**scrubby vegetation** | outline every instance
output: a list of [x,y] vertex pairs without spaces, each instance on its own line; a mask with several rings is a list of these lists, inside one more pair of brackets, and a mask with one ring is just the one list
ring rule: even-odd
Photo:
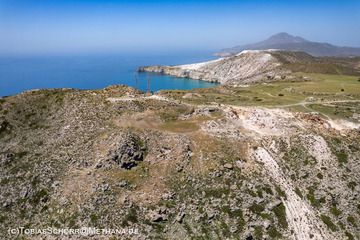
[[[28,227],[80,227],[84,226],[113,228],[128,227],[138,228],[141,234],[156,239],[262,239],[290,239],[299,234],[293,224],[307,224],[296,215],[306,206],[309,211],[304,218],[310,216],[314,223],[331,231],[322,230],[321,234],[328,234],[336,239],[356,239],[360,209],[356,200],[359,190],[359,171],[357,161],[360,155],[360,150],[356,143],[360,140],[357,130],[349,129],[341,132],[328,124],[326,116],[333,116],[325,109],[330,101],[350,101],[336,103],[339,114],[334,119],[348,120],[354,125],[357,120],[348,114],[342,114],[340,109],[358,112],[357,102],[350,102],[360,98],[356,78],[339,76],[328,78],[324,75],[308,75],[314,78],[312,84],[308,81],[291,83],[284,81],[268,84],[260,84],[247,87],[221,87],[186,91],[163,91],[159,94],[167,99],[147,98],[136,90],[122,86],[116,86],[101,90],[88,91],[68,90],[47,90],[35,91],[0,99],[0,182],[1,188],[0,235],[7,236],[5,229],[16,224]],[[343,81],[345,92],[332,99],[340,81]],[[318,108],[323,115],[308,113],[321,105],[325,108]],[[282,111],[271,112],[275,106],[292,110]],[[287,208],[290,202],[298,211],[289,212]],[[299,104],[304,101],[314,104]],[[324,159],[327,153],[331,157]]]

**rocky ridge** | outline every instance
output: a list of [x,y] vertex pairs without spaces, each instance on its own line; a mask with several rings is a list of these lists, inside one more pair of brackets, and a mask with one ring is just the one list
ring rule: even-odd
[[[123,86],[114,86],[103,90],[83,91],[66,89],[33,91],[0,99],[0,165],[1,201],[0,230],[5,239],[13,239],[7,232],[8,227],[21,225],[33,228],[50,227],[101,227],[114,228],[129,227],[138,228],[141,234],[129,236],[134,239],[195,239],[359,239],[359,227],[360,209],[359,196],[360,150],[356,143],[360,141],[359,122],[350,124],[345,121],[327,119],[315,113],[291,112],[283,109],[260,107],[251,107],[214,104],[198,105],[186,103],[162,95],[146,96],[136,90]],[[76,236],[71,239],[88,239],[83,236]],[[57,239],[49,235],[48,239]],[[98,238],[107,239],[107,235]]]
[[291,81],[302,80],[294,73],[299,72],[309,72],[333,74],[341,74],[360,75],[360,69],[358,66],[360,59],[356,58],[352,59],[345,59],[317,58],[303,52],[290,52],[278,50],[245,50],[235,55],[206,62],[173,66],[148,66],[139,68],[138,72],[150,72],[158,74],[164,74],[179,77],[201,80],[229,85],[237,85],[261,82],[268,82],[286,80],[293,80]]

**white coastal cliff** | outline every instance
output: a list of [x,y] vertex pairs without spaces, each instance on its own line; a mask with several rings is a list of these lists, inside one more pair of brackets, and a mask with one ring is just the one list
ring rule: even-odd
[[172,66],[155,66],[141,67],[139,71],[153,72],[170,75],[178,77],[184,77],[212,82],[217,82],[222,84],[249,83],[256,82],[265,78],[286,73],[278,68],[281,66],[280,61],[272,55],[273,50],[260,51],[254,50],[248,50],[227,58],[220,58],[215,60],[204,62],[191,64]]

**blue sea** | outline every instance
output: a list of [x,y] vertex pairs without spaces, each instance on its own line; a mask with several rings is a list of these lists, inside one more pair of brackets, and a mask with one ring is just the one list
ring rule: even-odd
[[[147,87],[147,73],[138,73],[138,81],[135,80],[136,71],[139,66],[156,65],[173,65],[200,62],[215,59],[210,53],[196,52],[194,53],[143,54],[122,54],[62,56],[50,56],[0,57],[0,96],[6,96],[16,94],[25,90],[51,88],[99,89],[110,85],[121,84],[139,88],[141,90],[146,91]],[[179,89],[183,90],[215,86],[216,84],[203,81],[161,75],[151,74],[151,91],[155,91],[166,89]]]

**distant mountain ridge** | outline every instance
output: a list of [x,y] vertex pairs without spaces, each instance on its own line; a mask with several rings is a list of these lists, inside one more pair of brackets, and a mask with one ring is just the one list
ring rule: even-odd
[[258,50],[277,49],[291,51],[301,51],[305,52],[314,56],[335,56],[339,57],[360,56],[360,48],[350,47],[341,47],[337,46],[327,43],[314,42],[310,41],[298,36],[293,36],[287,33],[283,32],[274,35],[267,39],[263,41],[257,43],[245,45],[224,49],[215,54],[222,57],[234,55],[244,50]]

